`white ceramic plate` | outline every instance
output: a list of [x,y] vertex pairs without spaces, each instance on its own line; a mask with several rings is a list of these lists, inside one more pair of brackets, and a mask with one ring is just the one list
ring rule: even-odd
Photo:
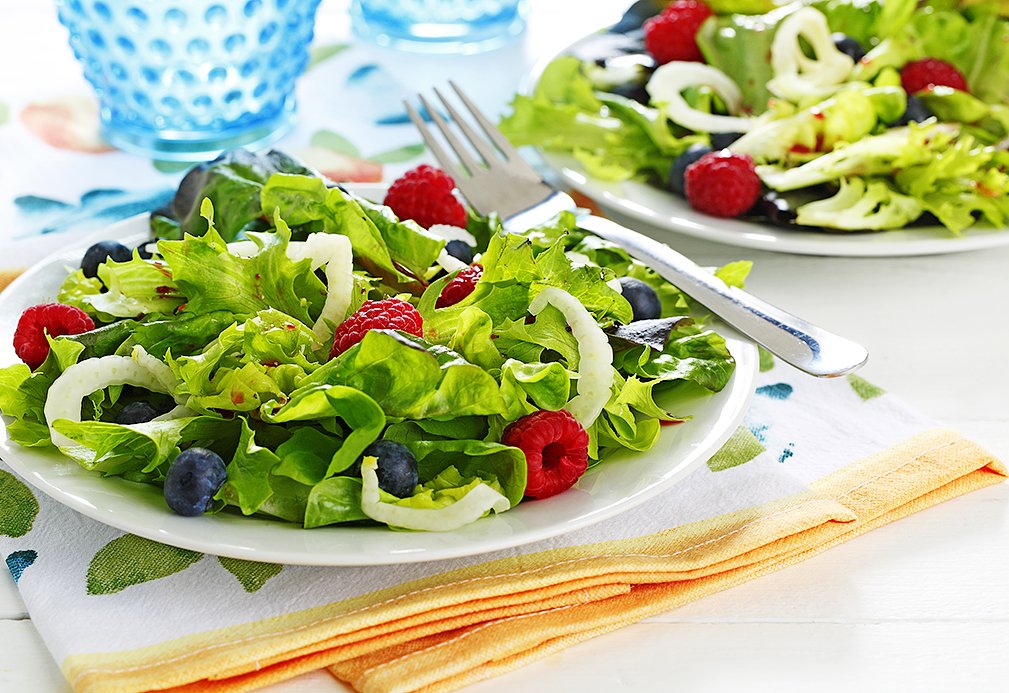
[[[594,178],[572,155],[536,149],[547,166],[554,170],[567,184],[595,200],[603,208],[617,212],[660,229],[730,245],[772,251],[825,256],[904,256],[941,254],[989,248],[1009,244],[1009,228],[971,227],[958,236],[941,226],[858,233],[803,230],[731,219],[722,219],[695,212],[681,196],[640,182],[611,182]],[[527,79],[524,92],[531,95],[549,59],[540,62]],[[554,57],[576,50],[579,45],[591,39],[590,34],[560,51]]]
[[[398,532],[378,527],[324,527],[307,531],[289,523],[229,512],[197,517],[179,517],[166,506],[160,488],[115,477],[102,478],[52,449],[23,448],[8,439],[5,420],[0,436],[1,457],[36,488],[82,514],[125,531],[171,545],[222,556],[277,563],[315,565],[365,565],[418,562],[477,554],[513,547],[568,532],[606,519],[641,503],[672,486],[715,453],[739,425],[753,396],[758,368],[757,349],[753,343],[726,328],[722,331],[738,364],[725,390],[713,395],[690,394],[677,402],[673,413],[695,417],[685,424],[665,427],[658,443],[650,452],[607,460],[585,475],[573,489],[547,500],[525,503],[501,515],[488,516],[456,532]],[[77,268],[85,250],[96,240],[116,239],[131,247],[149,237],[146,214],[123,221],[52,256],[25,273],[0,294],[0,366],[17,362],[11,339],[21,313],[27,306],[53,300],[68,268]]]

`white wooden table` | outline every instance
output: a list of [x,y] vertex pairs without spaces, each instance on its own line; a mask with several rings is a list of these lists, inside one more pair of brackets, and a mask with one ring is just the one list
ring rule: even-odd
[[[800,564],[563,651],[510,674],[467,688],[471,693],[580,691],[586,693],[609,691],[897,691],[932,692],[1009,690],[1009,485],[1002,484],[957,498],[859,537]],[[665,236],[676,248],[703,265],[718,265],[737,258],[755,261],[748,288],[768,300],[867,346],[871,358],[859,374],[945,425],[958,429],[1005,461],[1009,459],[1009,247],[940,256],[855,259],[778,254],[731,247],[685,237]],[[0,575],[0,692],[57,693],[70,690],[34,628],[8,571]],[[543,1],[535,2],[529,45],[565,44],[615,16],[608,3]],[[23,40],[25,22],[38,29],[31,39],[60,29],[47,26],[52,8],[27,8],[12,0],[0,0],[0,41]],[[271,693],[315,693],[351,690],[324,673],[314,673],[265,689]],[[323,4],[338,31],[343,2]]]

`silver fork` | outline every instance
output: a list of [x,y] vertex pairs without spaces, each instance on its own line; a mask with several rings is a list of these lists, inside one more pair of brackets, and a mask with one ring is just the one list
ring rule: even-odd
[[577,213],[577,206],[571,197],[549,185],[454,83],[448,82],[486,135],[486,139],[475,132],[441,93],[434,90],[450,117],[483,161],[477,161],[439,112],[420,95],[421,103],[456,155],[462,167],[447,153],[414,108],[407,102],[406,109],[427,145],[469,204],[480,214],[498,213],[506,230],[521,232],[566,210],[576,213],[578,226],[620,246],[729,324],[786,362],[814,376],[833,377],[854,371],[866,362],[869,354],[863,346],[831,333],[735,287],[731,287],[666,245],[601,217]]

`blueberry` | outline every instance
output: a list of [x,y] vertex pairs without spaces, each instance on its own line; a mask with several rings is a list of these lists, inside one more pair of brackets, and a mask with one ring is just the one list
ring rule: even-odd
[[696,161],[702,156],[713,149],[707,145],[702,143],[695,143],[689,147],[674,160],[670,170],[669,182],[668,186],[671,191],[682,196],[684,195],[684,181],[685,171],[688,166]]
[[82,260],[81,267],[85,276],[90,278],[97,277],[98,266],[110,259],[117,262],[128,262],[132,257],[132,251],[120,243],[112,241],[102,241],[91,246],[86,252]]
[[711,149],[716,151],[727,148],[733,143],[741,137],[742,137],[743,133],[735,132],[728,132],[724,133],[710,133]]
[[460,240],[451,240],[446,243],[445,249],[448,254],[453,257],[468,265],[472,263],[474,259],[474,249],[464,241]]
[[157,244],[158,238],[153,238],[138,245],[136,249],[140,258],[149,260],[156,256],[160,257],[157,252]]
[[623,277],[618,280],[622,288],[622,295],[630,303],[632,310],[632,321],[651,319],[658,319],[661,315],[661,303],[654,289],[643,281],[629,277]]
[[171,396],[165,396],[158,404],[156,408],[156,415],[162,415],[171,411],[178,405]]
[[372,456],[377,458],[377,474],[379,488],[399,498],[405,498],[413,495],[415,488],[419,484],[417,461],[415,457],[405,445],[391,440],[378,440],[367,447],[361,456]]
[[186,516],[194,516],[202,514],[211,508],[214,495],[227,479],[226,467],[221,457],[212,451],[194,446],[182,452],[172,461],[164,481],[164,497],[169,507],[178,514]]
[[849,56],[857,63],[865,56],[865,51],[856,39],[840,33],[835,33],[832,38],[835,45],[839,51]]
[[633,3],[620,20],[614,26],[609,29],[610,32],[626,33],[641,28],[645,21],[651,17],[657,15],[662,8],[655,0],[638,0]]
[[906,108],[904,114],[893,124],[896,126],[904,126],[911,122],[922,122],[933,116],[931,112],[920,99],[913,96],[908,95]]
[[650,102],[650,96],[646,90],[645,85],[633,82],[628,82],[616,86],[610,89],[611,93],[636,101],[647,106]]
[[146,401],[136,401],[124,406],[116,415],[114,421],[115,423],[125,425],[141,423],[149,421],[159,415],[158,410]]

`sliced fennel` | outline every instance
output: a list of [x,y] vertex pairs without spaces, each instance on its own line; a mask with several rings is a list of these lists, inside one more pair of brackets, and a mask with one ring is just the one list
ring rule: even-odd
[[68,367],[50,386],[43,410],[53,443],[59,447],[74,447],[76,443],[53,429],[53,422],[60,419],[67,419],[77,422],[81,421],[81,406],[84,398],[96,391],[112,385],[129,384],[166,394],[173,394],[175,379],[169,368],[137,346],[131,357],[112,355],[86,360]]
[[[443,239],[447,242],[457,240],[461,241],[472,247],[477,245],[476,239],[466,229],[452,225],[444,224],[434,224],[427,229],[428,233]],[[465,268],[467,264],[450,255],[443,247],[435,262],[443,269],[449,273]]]
[[558,309],[564,316],[578,344],[579,358],[577,388],[578,394],[568,402],[566,409],[587,430],[599,415],[609,398],[613,380],[613,352],[606,335],[586,308],[570,293],[555,287],[548,287],[541,290],[529,305],[529,312],[534,316],[539,314],[548,303]]
[[302,243],[289,245],[287,254],[290,259],[297,261],[306,257],[311,258],[313,271],[324,265],[328,289],[322,312],[312,329],[321,344],[327,345],[333,334],[330,324],[339,324],[344,320],[351,301],[354,287],[353,272],[353,254],[350,238],[341,234],[313,233]]
[[[313,271],[324,265],[327,282],[327,296],[320,317],[312,328],[320,345],[327,345],[333,333],[328,323],[338,324],[343,321],[351,301],[354,286],[353,277],[353,252],[350,239],[342,234],[314,233],[309,235],[305,241],[292,241],[288,244],[286,255],[294,262],[310,257]],[[237,241],[228,244],[228,251],[235,255],[247,257],[257,252],[259,247],[252,241]]]
[[[803,7],[787,17],[777,29],[771,48],[771,65],[775,75],[766,85],[772,93],[798,103],[812,99],[818,100],[833,94],[848,77],[854,68],[854,60],[839,50],[834,43],[826,18],[821,12],[811,7]],[[811,45],[817,57],[811,58],[806,55],[800,42],[800,37]]]
[[464,228],[446,224],[433,224],[427,229],[428,233],[439,237],[447,241],[458,240],[462,241],[471,246],[477,246],[476,238]]
[[742,95],[737,85],[721,70],[701,63],[673,61],[658,67],[648,82],[646,88],[653,104],[665,103],[667,116],[675,122],[689,129],[706,132],[746,132],[754,125],[754,119],[732,115],[728,116],[707,113],[692,108],[680,93],[691,86],[708,86],[723,100],[730,113],[737,114],[742,111]]
[[452,531],[477,520],[489,511],[504,512],[511,507],[509,499],[485,483],[478,484],[459,500],[439,508],[420,508],[403,506],[382,501],[377,478],[377,457],[364,456],[361,466],[362,483],[361,500],[361,509],[370,518],[397,528],[427,531]]
[[440,252],[438,257],[436,260],[437,264],[448,273],[451,273],[465,268],[467,265],[450,254],[443,248]]

